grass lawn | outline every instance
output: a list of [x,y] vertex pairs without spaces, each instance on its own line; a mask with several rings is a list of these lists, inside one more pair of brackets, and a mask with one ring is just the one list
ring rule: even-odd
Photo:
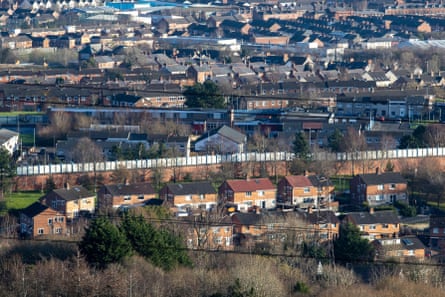
[[6,194],[6,206],[7,210],[16,210],[25,208],[35,202],[41,197],[43,196],[41,192],[14,192],[16,193]]
[[20,138],[22,142],[23,145],[26,146],[32,146],[34,143],[34,135],[32,134],[20,134]]
[[41,112],[36,112],[32,111],[28,112],[22,111],[15,111],[11,112],[0,112],[0,116],[10,116],[27,115],[37,115],[44,114]]
[[333,177],[330,177],[330,181],[334,184],[335,188],[335,191],[340,192],[340,193],[350,189],[349,184],[349,183],[352,178],[351,176],[337,176]]

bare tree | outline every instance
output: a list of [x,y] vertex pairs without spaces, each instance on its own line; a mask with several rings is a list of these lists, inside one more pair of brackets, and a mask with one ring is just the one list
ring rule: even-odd
[[86,137],[83,137],[77,142],[72,151],[72,157],[75,161],[83,164],[86,163],[93,163],[93,168],[95,180],[96,182],[96,168],[97,162],[100,162],[104,160],[102,149],[90,139]]
[[445,126],[444,126],[440,124],[434,124],[426,126],[426,127],[424,135],[424,139],[426,143],[427,143],[429,147],[441,147],[445,146]]
[[350,154],[352,159],[351,158],[352,164],[352,174],[355,175],[355,169],[356,161],[359,156],[359,153],[366,150],[367,147],[366,140],[362,132],[353,128],[354,127],[349,127],[345,135],[344,134],[343,142],[341,148],[344,151]]

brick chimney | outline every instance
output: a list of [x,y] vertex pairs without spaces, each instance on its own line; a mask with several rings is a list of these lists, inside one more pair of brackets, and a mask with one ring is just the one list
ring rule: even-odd
[[374,209],[372,206],[369,210],[369,212],[371,215],[374,214]]

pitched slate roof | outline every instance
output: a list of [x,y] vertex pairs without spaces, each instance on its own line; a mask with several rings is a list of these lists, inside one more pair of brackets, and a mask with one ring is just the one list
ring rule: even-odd
[[242,225],[253,225],[258,224],[261,220],[262,217],[261,214],[251,213],[237,213],[232,216],[232,222],[238,222]]
[[301,175],[295,175],[291,176],[286,176],[285,178],[289,184],[293,187],[308,187],[312,186],[312,184],[308,177]]
[[272,190],[276,188],[268,178],[254,178],[256,179],[244,180],[227,180],[226,182],[231,189],[235,192],[245,192],[249,191],[266,190]]
[[308,221],[312,224],[321,224],[328,223],[335,224],[339,223],[339,219],[338,218],[333,211],[315,211],[311,213],[307,213],[306,217]]
[[49,208],[49,207],[39,202],[35,202],[20,212],[30,218],[34,217],[44,211]]
[[222,136],[226,137],[226,138],[230,139],[235,142],[240,143],[244,143],[245,139],[246,136],[236,130],[225,125],[221,127],[215,131]]
[[114,196],[119,196],[137,194],[154,194],[156,193],[154,189],[151,184],[147,183],[136,183],[132,184],[119,184],[105,185],[105,187],[109,193],[113,195]]
[[365,212],[352,212],[348,214],[346,215],[351,218],[354,223],[358,225],[369,224],[398,224],[400,221],[396,214],[392,211],[391,210],[387,211],[377,211],[373,213]]
[[176,195],[180,195],[201,194],[216,194],[216,191],[210,182],[206,181],[202,182],[184,183],[176,183],[168,184],[166,185],[172,194]]
[[13,137],[19,135],[19,133],[6,129],[0,129],[0,144],[2,144],[6,142]]
[[52,191],[59,196],[61,198],[67,201],[71,201],[94,196],[94,194],[90,193],[87,189],[82,186],[73,186],[68,189],[66,188],[56,189]]
[[309,176],[308,177],[314,187],[324,187],[333,186],[333,184],[330,180],[323,176],[313,175]]
[[395,184],[399,183],[406,183],[406,181],[399,172],[385,172],[385,173],[375,174],[363,174],[359,175],[361,179],[365,184],[370,185],[378,185],[382,184],[395,183]]

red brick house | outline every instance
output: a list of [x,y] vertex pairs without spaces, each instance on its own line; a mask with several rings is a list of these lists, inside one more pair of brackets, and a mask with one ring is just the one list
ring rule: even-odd
[[393,238],[379,239],[372,242],[376,252],[376,259],[381,260],[396,259],[402,262],[406,262],[421,261],[425,260],[426,252],[426,248],[424,244],[418,238],[414,236],[406,236],[399,238]]
[[440,254],[445,254],[445,215],[437,214],[439,215],[431,215],[430,218],[429,234],[430,238],[430,246],[433,250],[437,250]]
[[166,185],[160,190],[159,195],[160,199],[164,200],[164,204],[170,207],[174,207],[181,212],[190,212],[196,209],[205,210],[209,211],[216,208],[217,202],[217,192],[209,181],[202,181],[204,182],[181,183],[170,183]]
[[287,176],[282,178],[277,185],[277,205],[280,205],[284,207],[288,206],[306,209],[310,207],[318,207],[326,204],[332,200],[331,197],[335,188],[326,178],[317,176],[307,176],[301,175],[297,176],[293,176]]
[[358,227],[361,232],[363,238],[366,238],[371,241],[376,239],[387,238],[398,238],[400,231],[400,221],[398,217],[392,210],[388,211],[375,211],[372,209],[368,212],[352,212],[345,215],[343,222],[351,223]]
[[57,189],[53,190],[44,196],[40,198],[40,202],[66,215],[67,219],[74,219],[78,217],[83,214],[91,214],[95,212],[96,205],[95,202],[95,195],[82,186],[73,186],[67,185],[66,188]]
[[393,203],[400,200],[407,201],[407,182],[399,172],[386,172],[385,173],[363,174],[356,175],[350,182],[351,199],[357,204],[367,203],[370,206],[374,206]]
[[66,217],[64,214],[38,202],[35,202],[20,212],[20,232],[22,237],[29,238],[34,238],[39,236],[52,235],[67,235],[66,221]]
[[124,207],[132,207],[145,205],[150,199],[156,198],[157,194],[156,192],[150,183],[135,183],[133,184],[115,184],[103,185],[99,190],[97,194],[98,200],[98,209],[102,212],[106,212]]
[[219,196],[222,202],[237,205],[238,209],[245,212],[257,207],[267,209],[271,209],[276,207],[276,188],[268,178],[253,178],[255,179],[239,180],[226,180],[219,188]]

